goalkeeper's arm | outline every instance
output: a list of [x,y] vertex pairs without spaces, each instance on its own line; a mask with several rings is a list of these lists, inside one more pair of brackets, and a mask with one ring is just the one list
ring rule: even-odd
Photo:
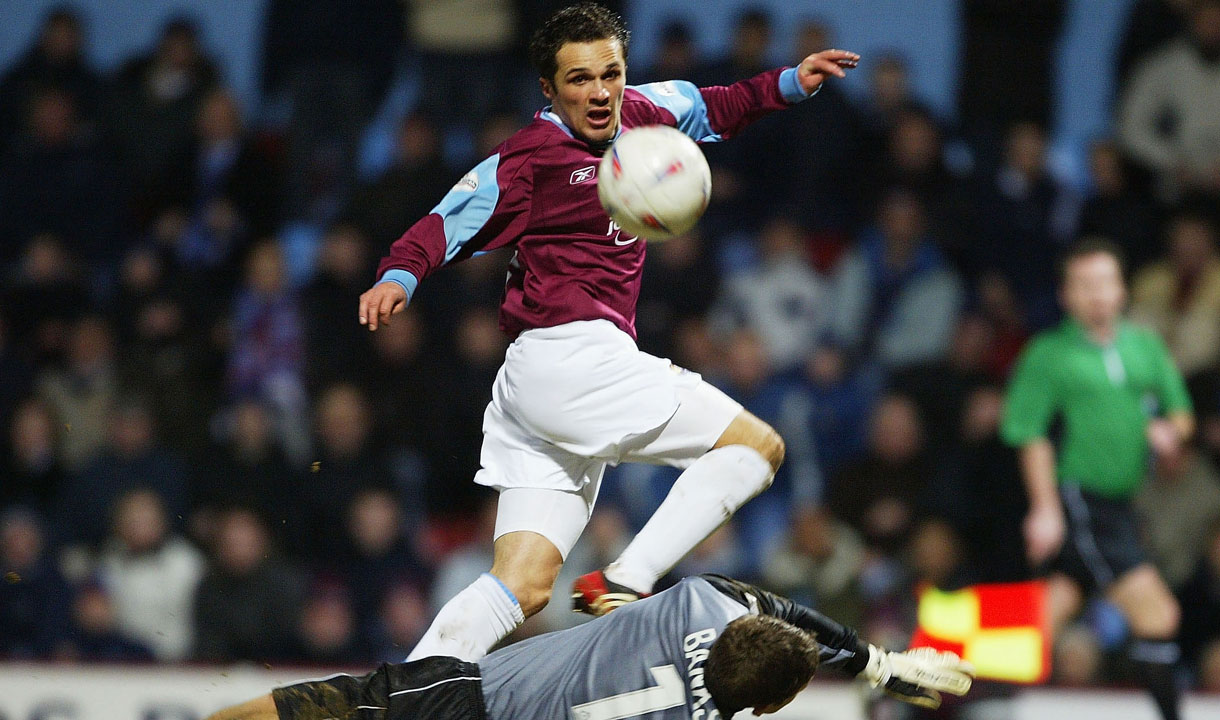
[[962,695],[970,689],[974,669],[953,653],[944,653],[928,648],[920,648],[900,653],[887,651],[861,641],[856,631],[792,600],[721,575],[706,574],[699,576],[721,592],[757,613],[776,617],[815,634],[823,649],[821,661],[823,665],[866,679],[873,687],[879,687],[901,700],[933,709],[940,705],[940,692]]

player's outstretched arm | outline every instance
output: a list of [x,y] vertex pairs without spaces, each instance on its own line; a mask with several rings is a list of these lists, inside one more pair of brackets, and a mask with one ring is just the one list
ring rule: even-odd
[[893,653],[859,640],[857,631],[791,600],[740,581],[714,574],[700,576],[721,593],[760,613],[776,617],[808,631],[816,633],[819,644],[825,648],[821,664],[865,679],[872,685],[903,701],[929,708],[940,707],[942,691],[963,696],[971,687],[974,668],[955,654],[923,648]]
[[797,67],[797,79],[806,95],[811,94],[818,89],[827,77],[832,76],[840,78],[846,78],[845,70],[855,68],[860,60],[860,56],[853,52],[835,49],[830,49],[809,55],[803,59]]
[[370,331],[374,331],[381,325],[388,325],[391,315],[401,312],[406,307],[408,299],[405,289],[399,284],[395,282],[380,282],[361,295],[359,302],[359,309],[358,320],[362,325],[366,325]]
[[278,716],[272,695],[268,694],[242,704],[222,710],[210,716],[204,720],[278,720]]

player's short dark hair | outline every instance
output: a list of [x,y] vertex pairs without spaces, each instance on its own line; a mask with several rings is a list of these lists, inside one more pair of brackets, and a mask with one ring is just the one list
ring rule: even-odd
[[730,622],[713,644],[705,665],[704,682],[722,716],[727,717],[746,708],[757,708],[783,701],[799,692],[811,679],[819,663],[818,645],[814,634],[774,617],[747,615]]
[[1077,260],[1086,257],[1098,254],[1107,254],[1113,257],[1119,266],[1120,274],[1125,275],[1126,260],[1125,254],[1119,246],[1108,238],[1100,236],[1087,236],[1074,243],[1061,255],[1057,270],[1060,286],[1066,281],[1069,266]]
[[564,44],[571,42],[590,42],[606,39],[617,39],[621,44],[624,60],[627,56],[630,34],[620,16],[606,8],[593,2],[584,2],[562,8],[549,17],[533,34],[528,46],[529,60],[543,78],[553,81],[558,68],[556,56]]

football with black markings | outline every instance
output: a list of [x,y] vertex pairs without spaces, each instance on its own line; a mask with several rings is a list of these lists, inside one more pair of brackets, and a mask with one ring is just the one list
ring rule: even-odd
[[707,206],[711,190],[711,177],[707,161],[696,143],[679,130],[662,124],[625,130],[604,155],[598,171],[598,194],[601,203],[612,220],[624,231],[653,241],[664,240],[686,232],[695,225]]

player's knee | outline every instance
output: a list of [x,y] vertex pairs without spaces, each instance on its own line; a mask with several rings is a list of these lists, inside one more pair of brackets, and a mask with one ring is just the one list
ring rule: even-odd
[[758,439],[754,447],[771,466],[773,471],[778,471],[784,460],[786,448],[782,437],[774,429],[768,428]]

